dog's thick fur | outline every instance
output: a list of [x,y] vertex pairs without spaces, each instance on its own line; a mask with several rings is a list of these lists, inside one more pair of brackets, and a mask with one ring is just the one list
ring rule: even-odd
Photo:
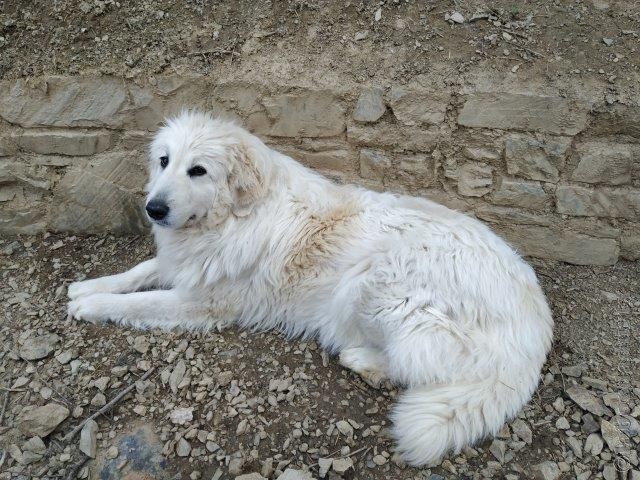
[[[552,317],[533,270],[502,240],[480,222],[427,200],[337,185],[270,148],[242,128],[202,113],[187,112],[170,121],[158,132],[150,150],[150,179],[147,198],[163,198],[171,209],[166,219],[153,225],[158,255],[122,274],[74,283],[69,288],[69,315],[92,322],[110,321],[139,328],[204,329],[232,324],[253,329],[280,329],[290,336],[314,337],[328,351],[339,354],[340,362],[374,384],[385,377],[408,388],[391,414],[398,451],[409,464],[425,465],[499,430],[504,421],[515,415],[533,393],[552,338]],[[186,171],[196,164],[206,169],[206,175],[190,177]],[[168,156],[168,165],[162,170],[159,157]]]

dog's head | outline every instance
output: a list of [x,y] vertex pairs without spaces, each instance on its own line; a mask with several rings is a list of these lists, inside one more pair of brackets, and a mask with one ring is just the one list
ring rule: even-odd
[[153,224],[167,228],[178,229],[196,226],[217,226],[233,215],[239,217],[248,215],[256,201],[263,195],[268,158],[268,150],[257,138],[230,122],[214,118],[207,114],[189,111],[167,121],[155,136],[150,149],[150,178],[146,188],[147,196],[146,211]]

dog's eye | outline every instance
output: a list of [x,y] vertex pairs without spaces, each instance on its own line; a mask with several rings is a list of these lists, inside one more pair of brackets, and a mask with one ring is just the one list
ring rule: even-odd
[[207,172],[205,168],[201,166],[197,165],[197,166],[192,167],[187,171],[188,175],[192,177],[195,176],[202,176],[206,174]]
[[169,157],[165,155],[160,157],[160,164],[163,169],[168,165],[169,161]]

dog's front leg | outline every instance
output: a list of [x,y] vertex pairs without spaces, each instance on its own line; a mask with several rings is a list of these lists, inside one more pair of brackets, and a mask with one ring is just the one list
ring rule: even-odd
[[85,296],[101,293],[127,293],[136,291],[144,288],[155,287],[159,284],[158,267],[158,260],[154,258],[143,262],[123,273],[73,283],[68,286],[68,297],[72,300]]
[[348,347],[342,350],[339,355],[339,360],[342,365],[350,369],[361,376],[366,383],[375,388],[379,388],[382,382],[388,378],[386,366],[387,362],[383,353],[376,348],[368,346],[357,346],[353,347]]
[[94,295],[84,296],[68,303],[68,313],[70,317],[96,323],[111,321],[121,325],[126,325],[141,329],[158,328],[166,329],[181,328],[187,330],[200,330],[212,328],[221,329],[233,320],[233,313],[232,308],[199,302],[190,299],[176,290],[157,290],[124,294],[99,293]]

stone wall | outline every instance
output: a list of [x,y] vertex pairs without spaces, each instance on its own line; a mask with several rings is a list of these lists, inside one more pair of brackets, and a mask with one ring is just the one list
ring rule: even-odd
[[485,88],[485,83],[453,86],[432,85],[424,80],[401,86],[331,85],[305,86],[199,77],[155,76],[142,82],[101,76],[95,77],[53,77],[0,82],[0,232],[11,234],[32,234],[46,230],[85,233],[108,231],[118,233],[139,232],[147,228],[142,205],[147,143],[161,119],[187,105],[216,110],[240,121],[270,145],[341,182],[357,182],[370,188],[409,192],[425,196],[476,216],[490,224],[524,254],[582,264],[614,264],[619,258],[640,259],[640,106],[634,105],[597,106],[587,92],[568,95],[558,91],[532,91],[500,85]]

